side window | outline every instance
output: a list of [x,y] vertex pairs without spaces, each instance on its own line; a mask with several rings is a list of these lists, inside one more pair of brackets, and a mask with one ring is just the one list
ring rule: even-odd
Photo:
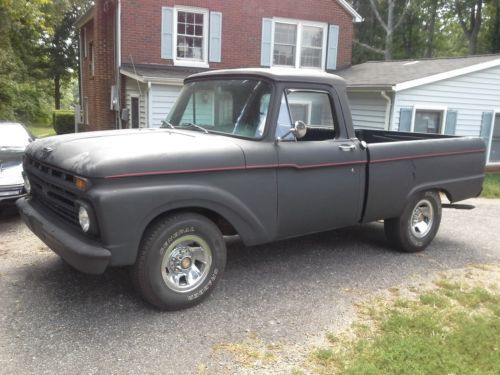
[[[305,137],[299,141],[320,141],[335,138],[336,130],[331,102],[328,93],[324,92],[300,91],[290,90],[283,95],[278,121],[277,132],[276,136],[281,137],[292,128],[296,121],[301,121],[305,123],[308,129]],[[290,137],[286,137],[285,140],[290,140]]]

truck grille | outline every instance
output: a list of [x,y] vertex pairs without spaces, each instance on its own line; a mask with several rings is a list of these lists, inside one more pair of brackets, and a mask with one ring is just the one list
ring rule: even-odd
[[75,176],[47,165],[26,156],[24,169],[31,183],[31,190],[33,198],[54,214],[73,225],[79,226],[78,217],[78,208],[76,201],[78,197],[74,186]]

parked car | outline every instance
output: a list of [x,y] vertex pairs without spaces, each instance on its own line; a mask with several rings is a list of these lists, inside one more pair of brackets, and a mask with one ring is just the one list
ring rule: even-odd
[[0,205],[12,203],[17,199],[25,195],[24,179],[22,173],[23,169],[22,164],[23,155],[28,144],[35,139],[27,129],[22,124],[11,122],[0,122]]
[[404,252],[421,251],[429,245],[438,231],[442,213],[440,194],[444,194],[453,202],[480,195],[484,175],[485,143],[479,138],[353,129],[344,81],[335,75],[292,70],[245,69],[207,72],[189,77],[164,125],[169,128],[97,132],[45,138],[28,147],[24,167],[32,186],[31,195],[17,201],[23,220],[49,247],[80,271],[99,274],[111,266],[131,266],[134,283],[144,298],[160,309],[177,309],[192,306],[207,296],[221,278],[226,264],[226,248],[223,236],[238,234],[245,245],[255,245],[361,223],[384,219],[387,238],[393,246]]

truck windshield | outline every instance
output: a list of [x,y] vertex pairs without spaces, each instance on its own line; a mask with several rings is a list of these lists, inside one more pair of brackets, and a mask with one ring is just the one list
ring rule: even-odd
[[197,130],[201,127],[211,132],[221,133],[241,136],[249,138],[261,138],[264,133],[271,93],[271,84],[260,80],[244,79],[231,79],[227,80],[216,80],[193,82],[184,86],[174,106],[167,117],[167,123],[171,126]]

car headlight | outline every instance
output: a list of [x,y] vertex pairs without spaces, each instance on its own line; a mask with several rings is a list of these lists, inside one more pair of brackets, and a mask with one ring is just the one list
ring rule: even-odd
[[89,214],[86,208],[80,205],[78,215],[80,225],[83,231],[86,233],[89,231],[90,227],[90,219]]

